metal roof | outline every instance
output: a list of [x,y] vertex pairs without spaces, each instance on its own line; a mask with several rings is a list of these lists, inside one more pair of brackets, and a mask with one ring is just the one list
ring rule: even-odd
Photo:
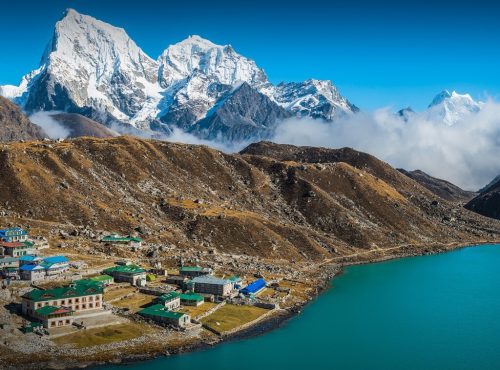
[[181,294],[180,297],[181,300],[192,301],[203,301],[204,299],[205,298],[201,295],[191,292],[186,292],[188,293]]
[[35,312],[39,315],[44,316],[48,316],[58,314],[69,314],[73,312],[70,308],[60,307],[52,306],[48,305],[50,306],[45,306],[35,310]]
[[112,274],[116,272],[118,273],[129,274],[133,275],[134,274],[144,273],[146,271],[140,267],[136,265],[118,265],[120,266],[115,266],[104,270],[103,272],[106,274]]
[[160,304],[156,304],[145,308],[137,313],[144,316],[157,317],[163,317],[173,319],[178,319],[185,315],[184,313],[170,311]]
[[64,256],[60,255],[61,256],[53,256],[44,258],[43,261],[48,264],[62,263],[66,263],[69,262],[69,259]]
[[22,271],[26,271],[41,270],[45,270],[45,268],[39,265],[27,264],[23,265],[19,268]]
[[202,275],[204,276],[199,276],[192,279],[191,282],[197,284],[195,283],[205,284],[224,285],[233,283],[231,280],[218,278],[214,276],[210,275]]
[[46,301],[56,299],[61,299],[78,297],[99,294],[103,294],[103,290],[100,286],[74,285],[75,286],[61,287],[45,290],[34,289],[22,296],[25,298],[36,302],[41,301]]

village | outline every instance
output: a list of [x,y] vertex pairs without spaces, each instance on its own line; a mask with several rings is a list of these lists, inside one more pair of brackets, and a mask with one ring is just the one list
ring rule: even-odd
[[[67,242],[54,245],[45,237],[33,236],[22,227],[0,229],[0,266],[1,300],[4,306],[4,314],[0,316],[0,329],[6,345],[23,342],[23,338],[40,338],[53,344],[79,348],[86,348],[105,344],[131,341],[147,333],[160,333],[166,338],[175,338],[180,343],[196,340],[212,343],[271,318],[288,313],[290,309],[301,306],[317,292],[316,281],[297,276],[297,270],[285,265],[271,264],[246,256],[224,256],[212,251],[188,251],[172,246],[159,247],[145,242],[137,234],[124,236],[113,233],[90,235],[84,231],[73,237],[62,230],[59,236]],[[86,242],[87,249],[78,250],[71,247],[71,241]]]

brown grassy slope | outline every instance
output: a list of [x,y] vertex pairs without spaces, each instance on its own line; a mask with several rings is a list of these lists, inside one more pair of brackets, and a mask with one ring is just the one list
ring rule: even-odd
[[420,244],[482,239],[498,235],[500,222],[490,221],[445,202],[433,205],[434,195],[410,179],[373,157],[353,151],[341,161],[326,160],[321,164],[308,162],[308,157],[304,156],[305,163],[298,163],[299,156],[285,160],[254,154],[228,155],[206,147],[144,140],[128,137],[108,139],[81,138],[58,143],[15,143],[3,146],[0,151],[0,205],[25,218],[77,225],[89,225],[94,228],[125,233],[139,225],[145,225],[153,231],[150,241],[158,240],[196,248],[216,248],[220,251],[294,260],[306,258],[315,260],[353,253],[358,248],[390,247],[410,243]]
[[0,142],[16,141],[23,140],[33,140],[42,139],[44,136],[43,130],[38,126],[34,124],[23,114],[18,106],[6,99],[0,96]]

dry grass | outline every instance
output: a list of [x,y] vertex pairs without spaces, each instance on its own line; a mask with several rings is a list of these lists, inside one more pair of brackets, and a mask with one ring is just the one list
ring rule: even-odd
[[223,333],[255,320],[270,310],[253,306],[249,306],[245,305],[243,306],[227,304],[205,318],[201,320],[203,324],[220,333]]
[[128,308],[132,312],[136,312],[143,308],[147,305],[151,304],[157,297],[140,293],[136,293],[131,296],[112,303],[114,307],[124,308]]
[[122,297],[126,296],[126,295],[136,291],[136,288],[130,286],[126,286],[124,287],[120,287],[107,290],[104,295],[104,300],[106,301],[110,301]]
[[193,318],[195,319],[199,316],[205,313],[217,305],[214,303],[208,302],[206,302],[197,307],[191,306],[184,306],[178,311],[188,314]]
[[144,325],[133,323],[128,323],[126,324],[114,325],[102,328],[89,329],[76,332],[76,333],[53,339],[56,344],[71,344],[76,347],[81,348],[127,340],[142,336],[144,334],[150,333],[152,329]]

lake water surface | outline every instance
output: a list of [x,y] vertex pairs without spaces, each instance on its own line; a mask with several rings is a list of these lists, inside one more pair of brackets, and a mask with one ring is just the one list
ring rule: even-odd
[[106,367],[106,369],[132,369],[136,370],[177,369],[187,370],[202,369],[253,369],[374,369],[448,369],[452,370],[471,369],[500,369],[500,244],[461,249],[446,254],[399,259],[386,262],[348,267],[343,275],[334,279],[332,287],[304,309],[301,314],[287,322],[280,328],[257,337],[221,344],[206,350],[124,366]]

